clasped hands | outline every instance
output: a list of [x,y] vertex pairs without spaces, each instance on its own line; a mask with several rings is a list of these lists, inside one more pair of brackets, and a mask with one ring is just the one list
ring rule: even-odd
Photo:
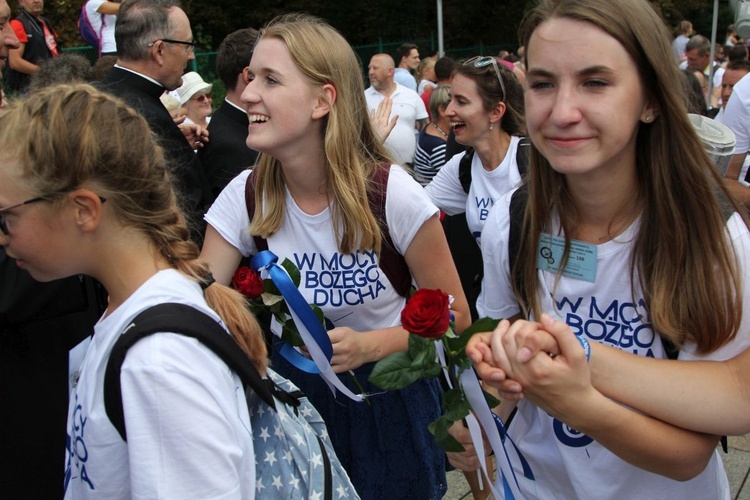
[[[496,389],[501,399],[506,402],[516,402],[525,398],[557,418],[568,423],[576,421],[601,396],[592,385],[590,370],[584,351],[568,325],[544,313],[538,323],[518,319],[513,324],[503,319],[494,331],[475,334],[468,343],[466,351],[483,383]],[[467,449],[462,453],[448,453],[452,465],[464,471],[478,470],[479,463],[467,429],[461,422],[456,422],[449,432]],[[485,449],[489,453],[490,447],[485,442]]]

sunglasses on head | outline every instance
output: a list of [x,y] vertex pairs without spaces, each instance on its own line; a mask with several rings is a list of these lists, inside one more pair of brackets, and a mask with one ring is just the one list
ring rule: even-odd
[[491,56],[475,56],[465,61],[463,64],[467,66],[472,66],[476,68],[483,68],[492,65],[502,91],[502,101],[505,101],[506,93],[504,82],[500,72],[496,58]]

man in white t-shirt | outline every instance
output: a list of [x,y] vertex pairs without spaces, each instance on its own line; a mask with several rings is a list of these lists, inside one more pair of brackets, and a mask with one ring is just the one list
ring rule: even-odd
[[750,146],[750,77],[747,75],[734,85],[731,96],[723,112],[722,123],[728,127],[734,132],[736,140],[735,151],[726,173],[725,180],[727,186],[738,201],[744,203],[746,207],[750,207],[750,189],[738,180]]
[[101,55],[116,55],[117,51],[114,33],[117,16],[120,6],[120,0],[88,0],[85,5],[87,15],[90,23],[100,40]]
[[397,123],[384,143],[393,156],[395,161],[400,164],[412,164],[416,148],[416,138],[415,131],[421,130],[425,125],[428,114],[423,102],[417,93],[395,82],[394,75],[395,64],[392,57],[387,54],[376,54],[371,59],[368,68],[368,74],[372,86],[364,92],[369,110],[375,110],[383,99],[387,97],[393,100],[392,115],[398,115]]

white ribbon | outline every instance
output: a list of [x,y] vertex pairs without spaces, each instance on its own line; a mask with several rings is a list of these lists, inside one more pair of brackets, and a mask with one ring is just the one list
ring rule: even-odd
[[[331,365],[302,320],[294,312],[293,308],[289,307],[290,314],[311,357],[320,371],[320,374],[334,395],[335,396],[337,389],[354,401],[361,402],[365,400],[364,396],[359,394],[355,394],[347,387],[346,387],[335,373]],[[264,279],[268,279],[268,270],[262,267],[260,276]],[[273,332],[277,337],[281,338],[281,332]]]

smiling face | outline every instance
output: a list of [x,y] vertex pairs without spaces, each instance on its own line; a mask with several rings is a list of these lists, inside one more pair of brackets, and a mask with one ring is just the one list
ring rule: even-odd
[[197,118],[201,122],[212,113],[212,101],[211,103],[212,94],[207,92],[199,92],[194,95],[186,102],[185,107],[187,111],[187,115],[195,122]]
[[566,18],[554,18],[539,25],[531,36],[527,49],[528,61],[527,88],[525,97],[528,134],[536,146],[556,171],[570,175],[585,174],[622,168],[635,169],[636,136],[640,119],[653,121],[655,114],[649,106],[635,63],[620,43],[605,32],[592,24]]
[[289,155],[310,154],[311,150],[320,150],[322,141],[321,120],[323,114],[317,109],[322,93],[316,91],[296,65],[285,43],[277,38],[265,38],[260,41],[254,50],[248,73],[250,81],[242,94],[241,100],[247,105],[250,123],[247,144],[250,148],[266,153],[281,160]]
[[733,91],[733,87],[746,75],[748,74],[748,71],[741,69],[726,69],[723,75],[721,89],[722,107],[725,107]]
[[467,146],[475,146],[477,142],[489,133],[490,119],[490,112],[485,109],[476,83],[473,79],[462,74],[457,74],[453,79],[450,90],[451,99],[445,113],[449,120],[454,131],[457,142]]

